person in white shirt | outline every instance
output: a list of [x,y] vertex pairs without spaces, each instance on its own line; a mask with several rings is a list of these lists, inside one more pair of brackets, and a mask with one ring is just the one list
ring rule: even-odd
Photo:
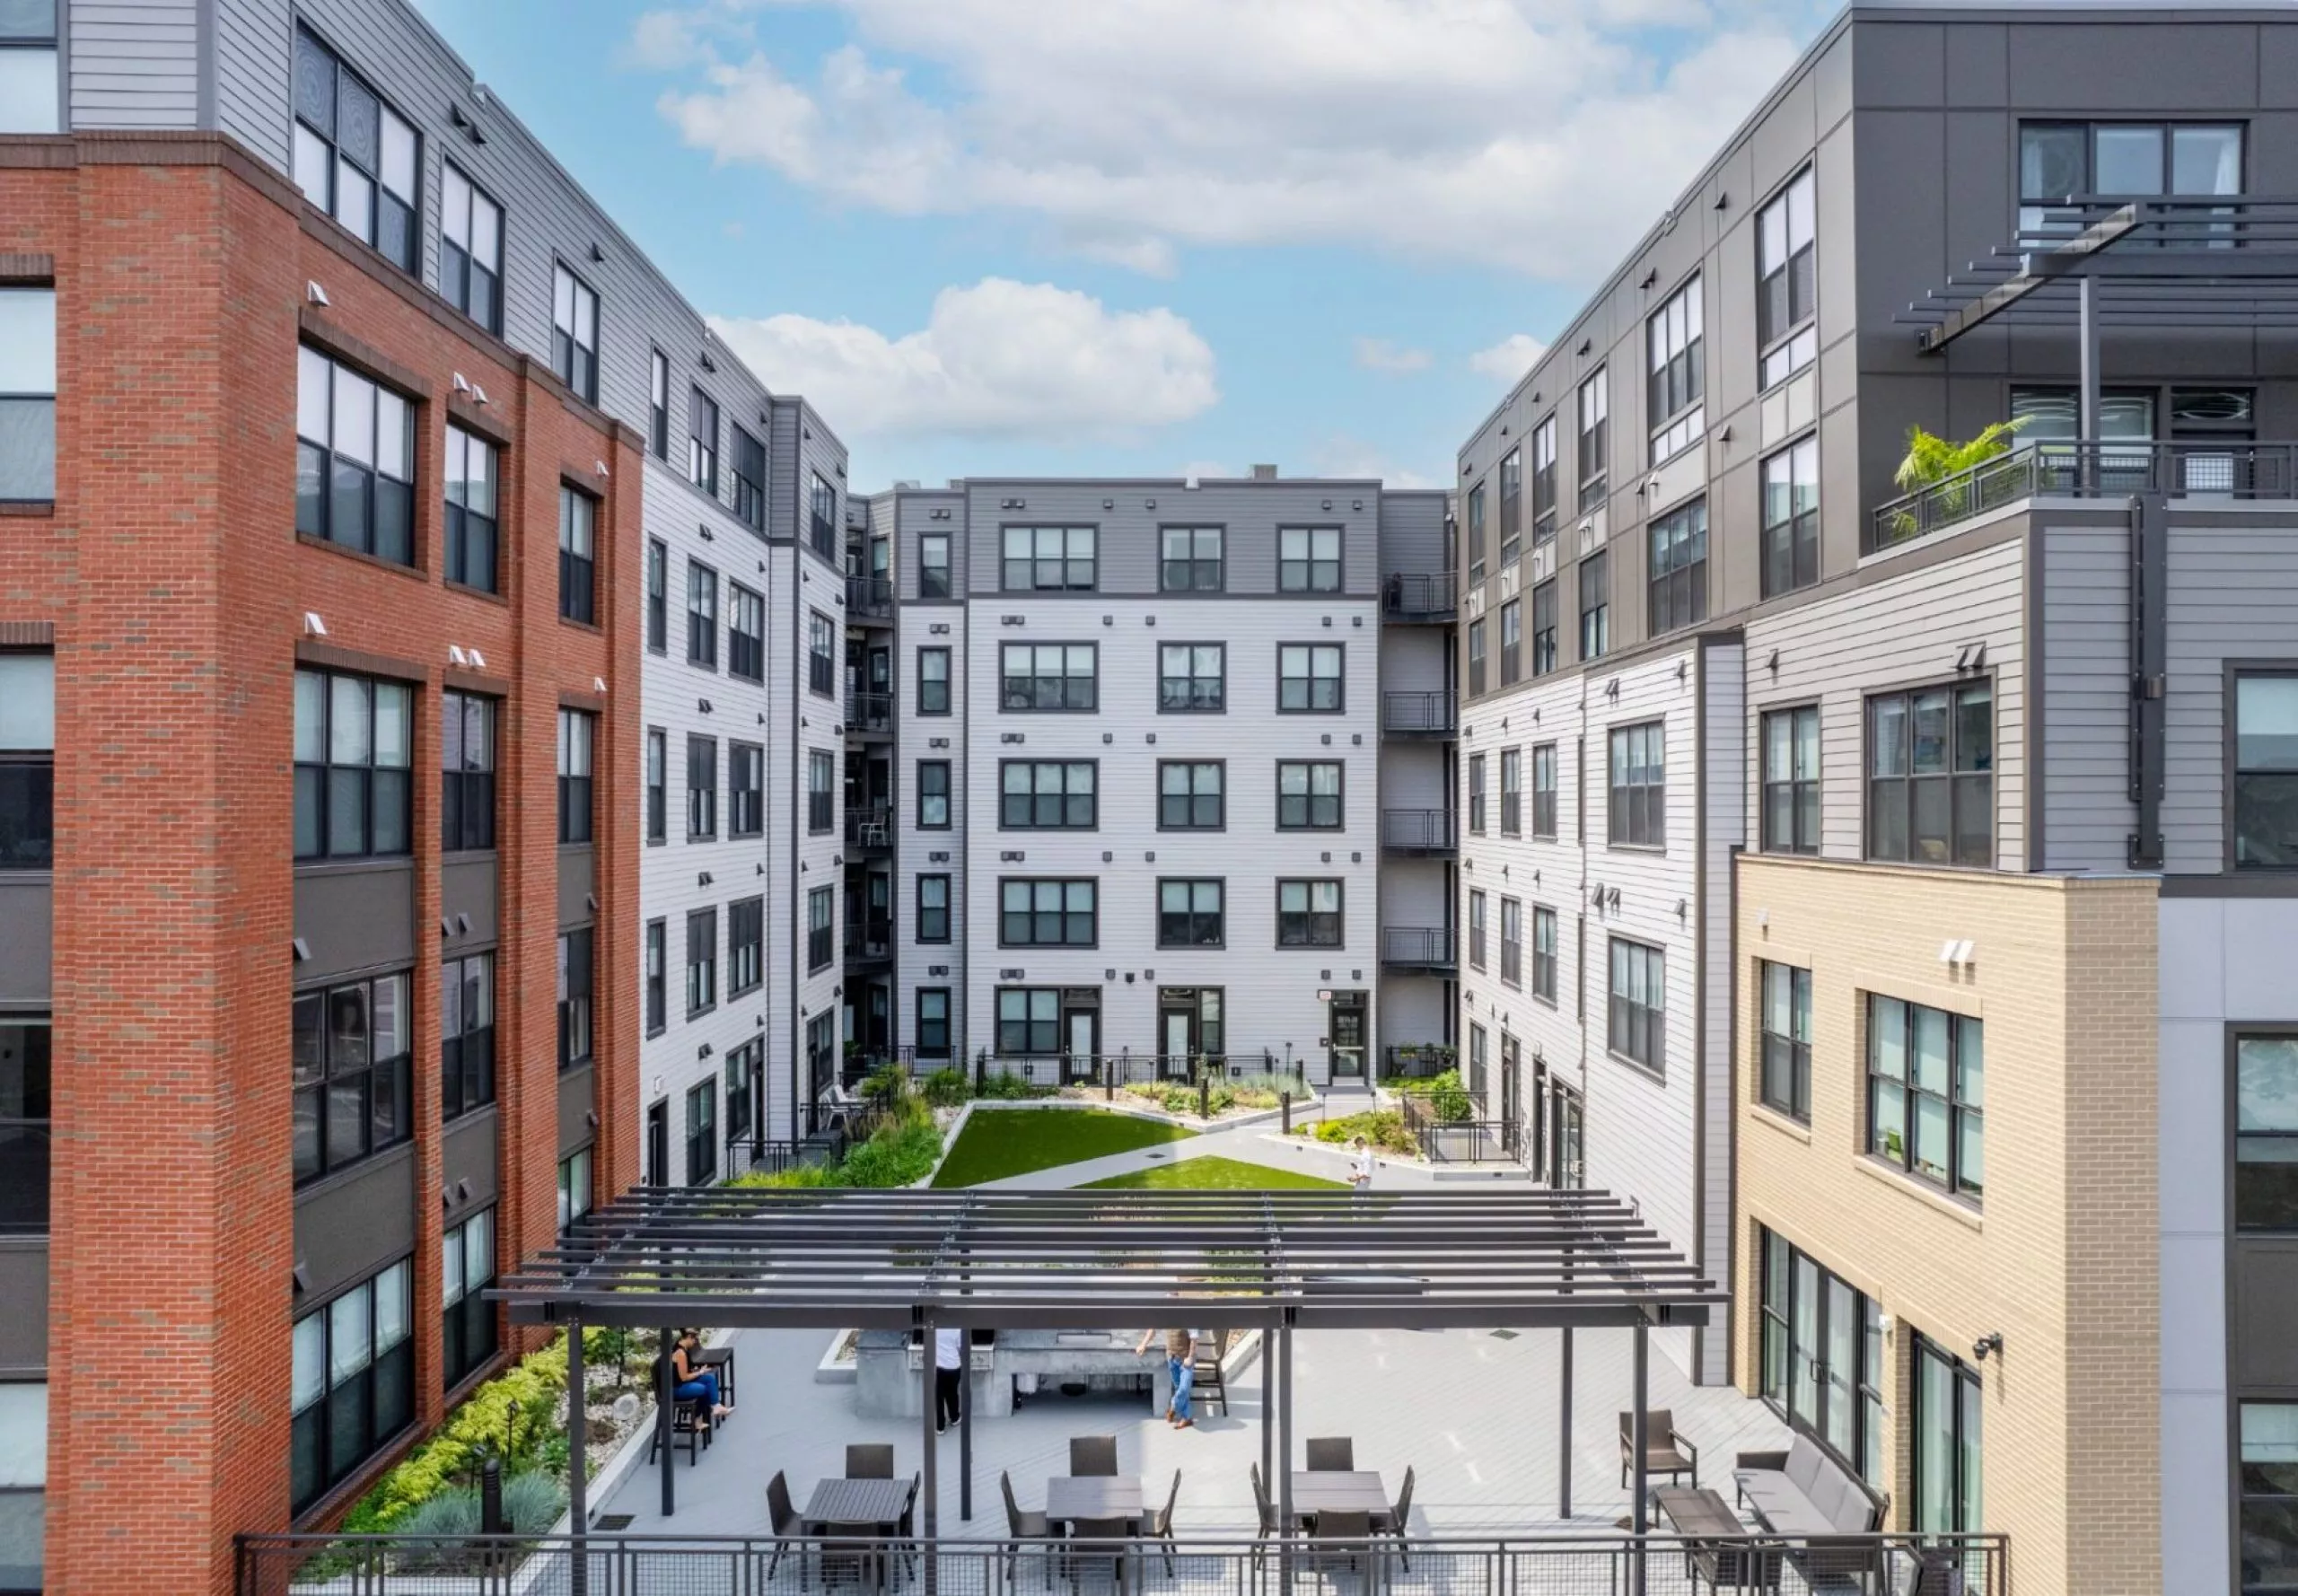
[[1376,1165],[1375,1157],[1365,1138],[1360,1136],[1354,1139],[1352,1145],[1354,1154],[1350,1179],[1355,1194],[1360,1197],[1369,1194]]
[[966,1332],[957,1328],[940,1327],[934,1332],[936,1433],[941,1434],[960,1419]]

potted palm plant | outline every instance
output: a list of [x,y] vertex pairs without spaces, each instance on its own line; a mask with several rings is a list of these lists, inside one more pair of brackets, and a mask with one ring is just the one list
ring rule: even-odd
[[[1973,469],[2010,452],[2013,437],[2030,421],[2030,416],[1993,423],[1968,441],[1955,443],[1932,434],[1919,425],[1909,426],[1908,452],[1896,470],[1894,479],[1902,493],[1911,496],[1959,478]],[[1916,504],[1909,504],[1890,513],[1888,541],[1896,542],[1919,534],[1927,518],[1936,524],[1952,522],[1985,506],[1977,502],[1976,483],[1957,483],[1938,497],[1931,518],[1919,517]]]

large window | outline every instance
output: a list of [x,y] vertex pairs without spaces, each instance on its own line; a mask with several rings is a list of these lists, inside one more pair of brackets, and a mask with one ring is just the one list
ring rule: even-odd
[[644,781],[645,836],[648,843],[662,843],[667,838],[667,735],[662,729],[649,727],[645,734]]
[[48,1019],[0,1015],[0,1234],[42,1234],[50,1226],[52,1035]]
[[1533,437],[1533,474],[1532,491],[1533,541],[1536,546],[1555,537],[1557,522],[1557,418],[1553,413],[1540,422]]
[[765,530],[765,488],[767,458],[763,443],[738,424],[731,427],[732,487],[735,515],[755,530]]
[[1664,1067],[1666,1052],[1666,978],[1664,951],[1617,937],[1609,941],[1609,994],[1607,1045],[1612,1052],[1657,1071]]
[[498,1348],[496,1304],[484,1295],[496,1276],[495,1210],[489,1207],[443,1232],[442,1273],[443,1388],[451,1390],[489,1362]]
[[1813,584],[1820,577],[1818,439],[1811,435],[1765,459],[1761,466],[1761,564],[1763,597],[1767,598]]
[[1532,995],[1552,1005],[1557,1000],[1558,969],[1557,918],[1554,909],[1536,905],[1532,911]]
[[1707,614],[1706,553],[1707,508],[1702,498],[1654,521],[1650,527],[1650,634],[1653,636],[1705,621]]
[[813,550],[825,560],[836,564],[838,539],[838,505],[836,489],[818,472],[810,472],[809,499],[811,539]]
[[1868,700],[1868,781],[1867,856],[1876,860],[1985,867],[1993,864],[1992,692],[1990,684],[1980,682],[1875,697]]
[[1704,375],[1703,319],[1700,276],[1694,276],[1666,301],[1647,320],[1647,417],[1651,432],[1651,460],[1656,465],[1676,455],[1704,434]]
[[399,565],[413,565],[414,409],[408,399],[304,345],[298,354],[296,531]]
[[1606,497],[1608,466],[1608,368],[1601,367],[1579,385],[1576,397],[1578,472],[1577,507],[1583,514],[1601,505]]
[[452,424],[445,430],[444,580],[489,593],[498,592],[498,459],[495,445]]
[[1579,657],[1583,662],[1598,659],[1609,652],[1609,589],[1607,553],[1601,549],[1583,557],[1578,567],[1579,607]]
[[687,917],[686,983],[686,1013],[689,1019],[715,1008],[718,996],[718,961],[717,912],[715,908],[689,911]]
[[592,404],[597,400],[599,332],[599,300],[594,291],[562,264],[554,264],[552,369],[576,396]]
[[1052,1055],[1060,1051],[1060,994],[1058,989],[1000,987],[997,992],[998,1052],[1006,1056]]
[[943,830],[951,829],[951,762],[947,760],[922,760],[917,763],[917,825],[921,830]]
[[1224,529],[1217,527],[1166,527],[1161,529],[1160,588],[1166,592],[1217,592],[1224,591]]
[[917,653],[917,713],[922,715],[947,716],[952,713],[951,681],[952,650],[948,647],[921,647]]
[[1483,583],[1487,570],[1487,534],[1486,485],[1480,481],[1472,487],[1468,496],[1466,513],[1469,564],[1468,576],[1469,586],[1472,589]]
[[1761,718],[1761,848],[1767,853],[1818,854],[1820,841],[1820,712],[1816,705],[1764,713]]
[[919,544],[919,595],[921,599],[947,599],[952,595],[952,582],[950,533],[943,532],[921,534]]
[[419,143],[416,131],[312,34],[299,28],[295,39],[293,157],[294,179],[307,198],[406,273],[419,270],[421,202]]
[[1000,945],[1005,947],[1092,947],[1098,943],[1097,882],[1092,879],[1003,878],[1000,881]]
[[1219,879],[1169,879],[1159,880],[1158,946],[1164,949],[1221,948],[1224,943],[1224,881]]
[[[825,750],[815,750],[808,753],[808,830],[811,835],[822,835],[834,829],[836,819],[836,778],[834,756]],[[752,745],[734,744],[737,817],[736,834],[741,835],[742,816],[740,789],[745,757],[754,758],[762,762],[762,751]]]
[[1532,598],[1531,674],[1536,677],[1556,671],[1558,663],[1557,627],[1557,583],[1552,577],[1534,588]]
[[1093,591],[1097,584],[1096,558],[1096,529],[1090,527],[1008,527],[1003,532],[1002,587],[1008,592],[1048,591]]
[[1972,1533],[1983,1529],[1983,1399],[1979,1373],[1927,1337],[1917,1337],[1915,1353],[1913,1448],[1914,1492],[1912,1529],[1922,1534]]
[[440,293],[485,329],[498,334],[502,331],[503,210],[451,162],[442,162]]
[[0,13],[0,134],[54,134],[62,129],[57,50],[58,36],[56,0],[14,0]]
[[1160,713],[1220,713],[1224,707],[1225,646],[1218,643],[1193,644],[1161,644],[1158,707]]
[[765,672],[765,634],[762,595],[737,583],[728,582],[726,594],[726,623],[727,668],[729,675],[756,682],[763,682]]
[[2242,1596],[2269,1596],[2298,1587],[2298,1401],[2242,1401],[2239,1407],[2239,1539],[2243,1562]]
[[1339,592],[1343,586],[1342,530],[1336,527],[1282,527],[1278,529],[1278,590],[1282,592]]
[[1977,1202],[1984,1190],[1984,1061],[1982,1021],[1873,994],[1867,1004],[1867,1150],[1923,1179]]
[[1806,167],[1758,214],[1758,346],[1761,352],[1760,387],[1766,390],[1810,364],[1816,356],[1815,179],[1813,169]]
[[1472,968],[1481,970],[1487,968],[1487,896],[1484,890],[1472,890],[1469,895],[1469,960]]
[[916,888],[916,939],[920,943],[946,944],[952,939],[950,913],[952,877],[946,873],[919,874]]
[[1809,1122],[1811,1092],[1811,972],[1773,961],[1759,963],[1759,1096],[1765,1105],[1800,1121]]
[[2234,737],[2232,857],[2236,868],[2271,868],[2298,865],[2298,671],[2279,674],[2245,673],[2237,676],[2234,686]]
[[1008,712],[1057,713],[1093,711],[1098,704],[1097,645],[1092,644],[1007,644],[1001,645],[1002,708]]
[[1311,829],[1341,829],[1344,826],[1344,762],[1335,761],[1279,761],[1276,771],[1277,800],[1276,824],[1278,830]]
[[0,653],[0,869],[48,870],[53,861],[54,767],[54,662],[51,653]]
[[688,840],[714,839],[717,834],[717,741],[715,738],[690,733],[688,738]]
[[1281,947],[1341,948],[1344,944],[1343,883],[1337,880],[1281,880],[1277,881],[1277,945]]
[[1162,830],[1220,830],[1225,825],[1224,765],[1218,761],[1159,761],[1159,829]]
[[645,608],[646,644],[649,650],[657,653],[667,653],[667,582],[668,549],[661,540],[650,539],[647,542],[645,592]]
[[916,993],[915,1052],[918,1057],[945,1059],[952,1055],[951,1018],[951,993],[948,987],[920,987]]
[[1499,756],[1500,806],[1499,831],[1503,837],[1516,837],[1522,834],[1522,751],[1511,747],[1502,750]]
[[299,671],[294,673],[294,857],[300,860],[406,854],[411,847],[411,747],[412,689],[405,684],[355,675]]
[[594,931],[589,928],[560,932],[557,940],[557,1063],[561,1071],[589,1060],[592,1055],[592,1003],[594,986]]
[[586,625],[596,623],[596,564],[595,529],[597,501],[585,493],[562,484],[559,497],[559,614],[563,618]]
[[667,922],[659,918],[648,921],[644,929],[644,1022],[645,1034],[650,1037],[661,1034],[667,1026]]
[[292,1009],[293,1162],[296,1180],[306,1180],[339,1170],[406,1140],[412,1135],[410,976],[397,973],[296,995]]
[[1487,686],[1487,636],[1485,619],[1478,618],[1469,622],[1467,627],[1467,662],[1468,691],[1470,697],[1478,696],[1485,692]]
[[1507,986],[1518,987],[1522,987],[1522,944],[1523,934],[1521,899],[1504,896],[1500,899],[1500,979]]
[[715,1181],[717,1167],[716,1080],[713,1077],[701,1082],[686,1092],[684,1109],[686,1183],[689,1186],[705,1186]]
[[[727,743],[727,835],[731,837],[754,837],[763,834],[763,749],[758,744],[732,741]],[[818,751],[810,754],[810,782],[818,775],[826,778],[829,756]],[[816,789],[809,785],[809,831],[830,829],[827,820],[818,828],[812,824]],[[827,796],[827,786],[818,789]]]
[[1761,1307],[1759,1367],[1761,1396],[1795,1427],[1818,1440],[1880,1493],[1890,1485],[1883,1452],[1883,1397],[1890,1377],[1880,1307],[1767,1228],[1760,1232]]
[[1487,829],[1487,755],[1477,754],[1469,757],[1468,763],[1468,790],[1469,829],[1472,835],[1484,835]]
[[1001,794],[1000,824],[1002,829],[1093,830],[1097,825],[1097,762],[1090,760],[1070,761],[1004,760],[1000,763]]
[[1281,645],[1278,649],[1279,680],[1278,709],[1280,713],[1341,713],[1344,707],[1344,646],[1340,645]]
[[[441,694],[442,717],[442,848],[445,852],[487,850],[496,846],[496,761],[497,703],[492,698],[450,690]],[[4,862],[4,848],[0,848],[0,862]]]
[[671,370],[667,356],[658,348],[650,351],[649,441],[653,452],[661,460],[669,460]]
[[2298,1231],[2298,1035],[2242,1035],[2235,1043],[2235,1161],[2233,1200],[2235,1227],[2246,1231]]
[[495,1101],[496,1092],[494,1036],[495,954],[479,953],[441,960],[442,1118],[448,1120]]
[[690,560],[688,565],[689,663],[714,670],[717,667],[718,575],[710,566]]
[[[2080,210],[2063,206],[2071,196],[2095,195],[2127,199],[2167,196],[2234,196],[2243,191],[2244,128],[2239,124],[2173,124],[2131,122],[2029,122],[2020,127],[2021,233],[2039,242],[2076,232],[2084,222]],[[2195,232],[2223,232],[2230,224],[2197,220]]]
[[836,628],[829,618],[818,611],[809,611],[809,688],[812,692],[826,698],[834,696],[838,636]]
[[594,833],[593,772],[597,717],[589,712],[562,708],[558,719],[557,784],[559,841],[564,845],[592,842]]
[[292,1333],[290,1511],[301,1512],[344,1480],[414,1420],[414,1344],[410,1335],[411,1263],[402,1258],[294,1323]]
[[591,1210],[594,1201],[592,1177],[592,1149],[586,1147],[575,1151],[559,1162],[557,1169],[557,1227],[561,1235]]
[[[55,497],[57,356],[56,294],[52,286],[0,286],[0,502],[46,503]],[[22,53],[0,48],[0,128],[4,128],[7,111],[6,74]],[[52,53],[47,58],[51,75],[55,68]],[[5,15],[0,15],[0,30],[6,26]]]
[[1666,841],[1666,765],[1664,722],[1653,722],[1612,729],[1609,736],[1608,841],[1616,846],[1662,847]]
[[719,447],[718,442],[719,411],[717,405],[698,388],[689,388],[689,482],[715,499],[718,487]]
[[1558,774],[1557,744],[1548,743],[1532,748],[1532,803],[1531,833],[1534,837],[1553,840],[1558,836]]
[[1521,549],[1522,456],[1521,448],[1510,450],[1501,460],[1498,469],[1498,504],[1500,541],[1497,564],[1504,573],[1517,561]]
[[1521,600],[1512,600],[1500,606],[1499,684],[1504,687],[1518,682],[1522,676],[1522,617]]

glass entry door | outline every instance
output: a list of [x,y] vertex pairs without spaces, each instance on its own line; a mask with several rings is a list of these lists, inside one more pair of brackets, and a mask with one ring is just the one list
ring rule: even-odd
[[1063,1001],[1061,1034],[1064,1057],[1064,1078],[1066,1083],[1095,1079],[1100,1052],[1100,1013],[1098,992],[1089,992],[1091,1002],[1076,995],[1066,994]]
[[1335,1079],[1362,1079],[1364,1074],[1366,1016],[1363,992],[1341,992],[1332,995],[1329,1015],[1329,1037],[1331,1057],[1331,1074]]

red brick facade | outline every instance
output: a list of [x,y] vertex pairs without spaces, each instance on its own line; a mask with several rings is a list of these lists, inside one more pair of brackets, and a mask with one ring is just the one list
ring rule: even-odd
[[[438,699],[451,644],[478,650],[504,697],[497,771],[503,901],[496,1019],[503,1180],[497,1242],[504,1268],[553,1238],[557,1156],[556,723],[561,700],[598,703],[597,1195],[628,1186],[636,1172],[636,1102],[637,825],[610,777],[637,762],[642,564],[639,441],[320,218],[283,181],[217,138],[90,136],[0,139],[0,258],[52,257],[58,322],[57,486],[54,513],[0,519],[0,623],[52,624],[57,662],[54,1048],[48,1589],[73,1594],[226,1592],[234,1533],[287,1527],[294,1198],[290,1158],[292,677],[309,611],[324,618],[326,646],[396,660],[421,682],[414,746],[417,1399],[425,1425],[441,1416]],[[297,345],[303,335],[418,398],[414,572],[296,539],[294,528]],[[443,430],[451,412],[508,440],[501,458],[501,599],[442,583]],[[557,618],[557,522],[562,476],[598,495],[599,627]],[[484,409],[450,397],[457,373],[490,396]]]

